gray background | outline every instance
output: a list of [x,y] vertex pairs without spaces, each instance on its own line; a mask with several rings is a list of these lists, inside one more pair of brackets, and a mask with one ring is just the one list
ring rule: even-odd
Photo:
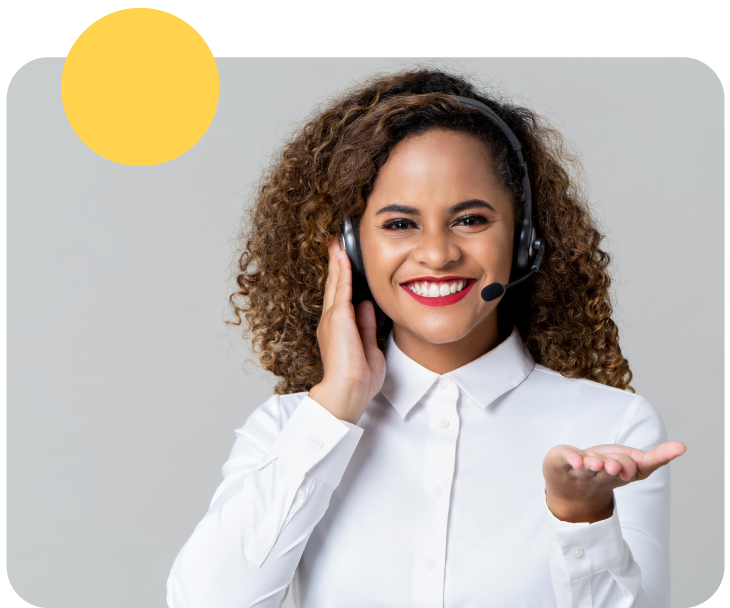
[[[270,154],[314,105],[372,71],[414,65],[414,60],[364,59],[217,59],[221,86],[218,110],[206,135],[182,157],[153,167],[126,167],[103,159],[80,142],[65,117],[60,90],[64,58],[41,58],[23,66],[9,84],[8,101],[8,572],[15,590],[28,602],[47,608],[165,607],[165,585],[173,560],[206,511],[235,438],[233,432],[271,392],[272,378],[246,360],[247,348],[225,325],[232,245],[243,206]],[[623,350],[634,372],[633,386],[659,410],[671,439],[685,442],[689,451],[672,465],[672,608],[695,606],[713,595],[723,576],[723,91],[717,76],[702,62],[681,59],[460,59],[427,61],[496,84],[552,121],[572,140],[583,159],[594,209],[607,237],[603,245],[613,256],[615,311]]]

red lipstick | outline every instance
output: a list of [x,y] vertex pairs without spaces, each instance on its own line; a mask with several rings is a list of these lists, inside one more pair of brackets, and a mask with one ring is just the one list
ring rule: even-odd
[[436,283],[451,280],[458,280],[469,281],[474,280],[468,277],[456,276],[435,277],[431,276],[424,276],[410,279],[402,285],[412,282],[419,281],[427,281]]
[[439,297],[427,297],[421,296],[410,290],[404,282],[401,287],[412,297],[418,302],[430,306],[444,306],[453,304],[459,301],[465,297],[475,283],[475,279],[468,279],[464,277],[421,277],[408,282],[420,281],[442,282],[448,280],[458,279],[468,281],[468,285],[459,292],[447,296]]

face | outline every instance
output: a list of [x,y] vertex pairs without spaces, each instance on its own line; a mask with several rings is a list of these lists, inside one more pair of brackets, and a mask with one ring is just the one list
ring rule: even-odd
[[486,303],[480,296],[481,289],[493,282],[507,283],[510,275],[515,226],[512,197],[498,179],[487,147],[473,135],[437,129],[401,141],[392,149],[387,162],[381,167],[360,223],[360,240],[365,270],[373,296],[380,307],[393,320],[395,340],[403,337],[433,344],[453,343],[475,335],[487,335],[489,327],[496,333],[496,308],[501,298]]

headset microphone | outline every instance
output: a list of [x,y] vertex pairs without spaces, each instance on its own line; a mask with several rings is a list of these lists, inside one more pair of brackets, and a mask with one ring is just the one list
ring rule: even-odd
[[505,285],[498,282],[494,282],[482,289],[481,294],[482,299],[488,302],[500,297],[507,289],[524,281],[538,271],[546,248],[542,242],[542,238],[538,238],[533,243],[533,248],[537,249],[537,254],[530,271],[525,275],[519,279]]

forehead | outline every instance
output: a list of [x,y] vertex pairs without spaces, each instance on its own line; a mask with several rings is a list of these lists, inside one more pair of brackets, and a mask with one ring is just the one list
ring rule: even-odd
[[471,134],[445,129],[433,129],[424,133],[407,137],[393,147],[386,162],[379,170],[372,193],[376,200],[381,196],[409,199],[411,203],[418,201],[452,205],[455,198],[483,196],[487,194],[508,194],[498,177],[494,162],[486,144]]

